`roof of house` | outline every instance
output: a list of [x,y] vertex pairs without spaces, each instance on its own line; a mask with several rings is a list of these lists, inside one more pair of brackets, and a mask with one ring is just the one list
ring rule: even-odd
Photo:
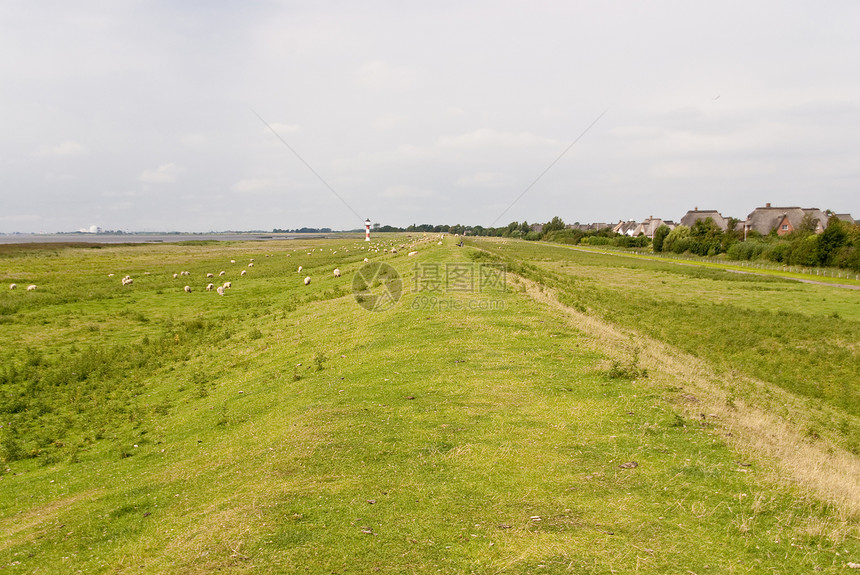
[[652,216],[645,219],[634,231],[633,235],[638,236],[640,233],[652,239],[656,230],[662,225],[667,225],[670,229],[674,229],[675,225],[673,222],[663,220],[660,218],[655,218]]
[[847,213],[843,214],[832,214],[836,217],[841,221],[847,222],[853,224],[859,223],[849,214]]
[[697,221],[704,220],[710,217],[719,228],[724,231],[728,228],[728,219],[723,217],[717,210],[701,210],[696,209],[687,212],[681,219],[680,224],[692,228]]
[[613,227],[613,232],[625,235],[631,235],[636,228],[639,224],[634,220],[629,220],[627,221],[621,221]]
[[783,218],[787,218],[793,229],[798,229],[802,225],[804,217],[808,215],[817,220],[818,228],[816,231],[821,231],[826,227],[827,221],[826,215],[820,210],[816,208],[784,207],[777,207],[767,206],[757,208],[749,214],[746,223],[747,229],[766,235],[778,225],[782,222]]

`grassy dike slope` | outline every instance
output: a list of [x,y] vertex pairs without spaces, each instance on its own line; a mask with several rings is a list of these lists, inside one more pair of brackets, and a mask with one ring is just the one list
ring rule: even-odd
[[[455,247],[419,241],[416,256],[373,253],[368,257],[392,263],[404,277],[404,297],[392,311],[371,313],[358,306],[348,291],[366,246],[342,241],[112,248],[12,255],[2,260],[5,281],[38,283],[37,293],[1,294],[0,353],[6,368],[3,389],[3,446],[16,453],[0,474],[0,567],[8,572],[167,573],[432,573],[754,573],[845,572],[848,561],[860,562],[855,520],[834,504],[823,503],[801,488],[789,489],[772,479],[771,463],[727,444],[725,428],[693,419],[677,401],[678,389],[651,377],[609,377],[613,361],[628,361],[615,341],[601,339],[546,299],[540,285],[509,274],[504,292],[448,293],[435,306],[411,292],[413,263],[483,262],[476,249]],[[224,298],[199,290],[202,273],[226,268],[234,286]],[[186,295],[171,273],[190,269],[196,290]],[[244,279],[225,261],[252,257],[256,265]],[[127,272],[136,278],[131,290],[120,289],[118,279]],[[300,284],[305,273],[314,279],[309,287]]]

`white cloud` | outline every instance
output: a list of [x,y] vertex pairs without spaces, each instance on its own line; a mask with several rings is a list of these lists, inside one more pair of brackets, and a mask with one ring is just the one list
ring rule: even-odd
[[[297,133],[301,131],[301,126],[296,124],[292,124],[276,122],[267,124],[277,133],[281,135],[291,133]],[[270,133],[269,128],[263,128],[267,134]]]
[[203,146],[208,143],[208,139],[205,135],[197,133],[188,133],[180,136],[179,141],[182,145],[192,148],[198,148]]
[[373,124],[376,129],[381,131],[388,130],[403,124],[409,120],[409,116],[404,114],[398,114],[390,113],[379,117],[375,120]]
[[86,147],[76,141],[69,140],[55,146],[43,148],[42,155],[65,157],[85,156],[89,151]]
[[242,193],[255,193],[272,190],[277,182],[271,178],[249,178],[247,179],[243,179],[235,183],[231,188],[232,191]]
[[473,149],[495,147],[510,147],[517,148],[547,145],[560,146],[562,142],[552,139],[543,137],[527,132],[511,133],[488,128],[481,128],[470,132],[455,136],[444,136],[438,139],[438,144],[443,147],[463,149]]
[[374,60],[364,63],[356,72],[356,78],[359,84],[373,90],[392,92],[391,91],[401,92],[410,90],[416,85],[417,75],[412,69],[392,66],[385,62],[378,60]]
[[146,170],[138,176],[139,181],[146,183],[154,183],[156,184],[171,183],[175,182],[181,169],[173,163],[167,163],[169,164],[164,164],[153,170]]
[[68,182],[73,181],[77,179],[74,175],[68,174],[57,174],[52,172],[48,172],[45,176],[45,180],[52,183],[59,182]]
[[428,189],[424,189],[409,185],[396,185],[385,188],[380,195],[385,198],[394,199],[424,199],[436,197],[439,195],[438,194]]
[[478,172],[469,175],[463,176],[457,179],[456,184],[459,187],[465,187],[469,188],[474,187],[487,188],[491,188],[503,186],[509,184],[509,177],[503,174],[491,172]]

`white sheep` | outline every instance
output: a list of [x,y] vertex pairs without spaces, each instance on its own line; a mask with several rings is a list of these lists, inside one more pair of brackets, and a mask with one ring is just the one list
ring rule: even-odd
[[109,272],[108,277],[114,277],[115,275],[114,273],[110,273]]
[[236,260],[232,259],[230,261],[231,265],[232,264],[236,263]]
[[416,251],[412,251],[407,254],[408,256],[412,256],[417,255],[418,252]]
[[309,276],[308,276],[304,278],[304,285],[309,285],[311,281],[311,277]]
[[134,284],[133,283],[133,279],[131,277],[127,276],[123,278],[122,278],[121,282],[123,286],[130,285]]
[[369,261],[369,259],[368,258],[364,258],[364,263],[368,263]]
[[15,290],[17,288],[17,284],[13,283],[11,284],[10,285],[10,290]]
[[229,281],[228,281],[224,283],[222,287],[226,289],[232,287],[232,283]]
[[35,291],[37,286],[33,284],[29,285],[28,284],[27,291]]
[[205,287],[206,291],[212,291],[214,287],[214,284],[210,283]]
[[216,289],[216,293],[217,291],[218,295],[223,296],[225,291],[223,286],[219,286]]
[[248,270],[242,270],[240,275],[242,276],[246,275],[247,271]]
[[301,272],[303,268],[302,266],[298,266],[298,270],[297,270],[299,274]]
[[334,277],[338,278],[341,277],[341,271],[337,268],[333,271]]
[[180,276],[176,273],[173,274],[173,279],[176,279]]
[[255,260],[254,258],[250,258],[249,260],[250,262],[254,262]]
[[222,270],[219,274],[220,277],[223,277],[224,276],[226,272]]
[[192,291],[191,287],[187,285],[183,288],[186,293],[191,293]]
[[214,274],[212,273],[207,273],[206,276],[208,278],[213,278],[214,276]]
[[185,276],[190,276],[190,272],[188,271],[182,271],[180,275]]
[[248,267],[253,267],[254,265],[254,263],[252,262],[248,264]]

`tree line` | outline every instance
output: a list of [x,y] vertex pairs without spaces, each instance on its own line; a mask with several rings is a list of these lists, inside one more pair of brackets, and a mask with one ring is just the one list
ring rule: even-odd
[[726,230],[722,230],[711,218],[700,220],[690,227],[681,225],[671,229],[663,224],[656,230],[652,239],[642,235],[634,237],[616,233],[609,227],[598,230],[583,230],[576,227],[568,228],[562,218],[555,216],[537,231],[526,221],[514,221],[503,227],[466,226],[461,224],[449,225],[415,224],[405,227],[373,224],[374,231],[389,232],[446,233],[465,235],[519,238],[531,241],[545,241],[575,245],[610,246],[625,248],[651,248],[654,253],[688,254],[723,258],[729,260],[762,260],[794,266],[845,268],[860,272],[860,225],[842,221],[831,215],[823,233],[816,234],[817,220],[807,216],[796,230],[786,236],[778,236],[775,229],[766,235],[753,231],[747,232],[745,239],[740,220],[730,218]]

